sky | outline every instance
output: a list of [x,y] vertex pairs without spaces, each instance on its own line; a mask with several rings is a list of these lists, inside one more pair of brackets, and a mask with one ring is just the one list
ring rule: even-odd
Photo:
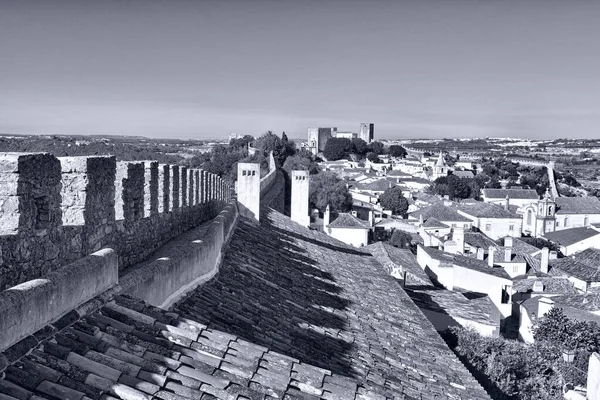
[[0,132],[42,134],[118,134],[181,138],[223,138],[232,132],[259,135],[268,130],[305,138],[308,126],[335,126],[344,131],[357,131],[361,122],[375,122],[375,138],[436,138],[447,137],[600,138],[600,0],[362,0],[186,0],[40,0],[0,0]]

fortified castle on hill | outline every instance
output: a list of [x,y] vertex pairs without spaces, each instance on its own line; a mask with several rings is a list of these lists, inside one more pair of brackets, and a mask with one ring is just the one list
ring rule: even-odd
[[48,154],[4,154],[0,157],[2,221],[0,282],[4,290],[0,294],[0,399],[261,399],[284,398],[367,399],[403,398],[480,399],[490,398],[443,341],[435,329],[402,288],[372,255],[308,228],[308,173],[293,171],[291,218],[284,215],[285,181],[271,154],[270,172],[261,178],[258,164],[239,164],[236,190],[216,176],[203,171],[149,162],[117,162],[111,157],[83,157],[57,158]]

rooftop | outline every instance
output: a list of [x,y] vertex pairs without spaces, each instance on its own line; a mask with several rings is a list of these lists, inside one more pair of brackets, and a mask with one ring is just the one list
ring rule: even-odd
[[600,214],[600,199],[593,197],[558,197],[554,200],[557,206],[556,214]]
[[381,399],[394,397],[418,398],[421,393],[446,399],[486,399],[490,398],[438,335],[432,325],[399,285],[371,255],[357,250],[321,233],[304,228],[278,213],[271,212],[261,217],[260,225],[240,219],[217,276],[190,293],[170,311],[161,310],[121,295],[84,317],[73,311],[52,326],[26,339],[0,356],[0,361],[16,362],[7,367],[0,383],[0,393],[23,398],[39,397],[69,399],[98,398],[175,399],[215,399],[319,398],[332,399],[366,398]]
[[562,273],[573,276],[582,280],[585,281],[595,282],[600,281],[600,268],[590,266],[570,257],[565,257],[554,260],[550,260],[549,264],[550,266],[550,274],[554,276],[561,275]]
[[565,229],[547,233],[543,237],[543,238],[553,242],[555,242],[563,246],[568,246],[593,237],[598,235],[600,241],[600,232],[595,230],[591,228],[583,227],[573,228]]
[[412,254],[410,250],[397,248],[388,244],[381,242],[376,242],[365,247],[375,258],[382,265],[390,272],[394,269],[398,269],[402,272],[407,272],[410,276],[407,277],[407,284],[413,284],[429,286],[433,286],[429,278],[422,268],[417,263],[415,255]]
[[449,226],[441,222],[435,218],[431,217],[424,222],[423,227],[428,228],[449,228]]
[[501,278],[510,279],[510,277],[502,267],[489,267],[487,261],[476,259],[478,258],[460,254],[453,254],[445,252],[436,248],[430,247],[420,246],[431,258],[463,267],[483,273]]
[[424,222],[430,218],[434,218],[440,221],[445,222],[449,221],[452,222],[466,222],[471,223],[472,221],[466,217],[460,214],[452,208],[446,206],[442,203],[437,203],[432,205],[413,212],[409,214],[409,216],[418,220],[422,214]]
[[499,322],[499,318],[495,318],[497,313],[493,304],[488,296],[477,297],[473,299],[469,299],[459,292],[447,290],[442,288],[430,287],[432,288],[407,289],[407,292],[417,306],[422,309],[445,314],[453,318],[458,318],[473,321],[482,324],[496,326]]
[[456,207],[459,211],[474,217],[477,218],[491,218],[514,219],[522,219],[518,215],[510,211],[499,205],[490,203],[480,202],[476,202],[474,203],[462,204]]
[[506,199],[507,196],[510,199],[530,199],[535,200],[539,199],[539,195],[538,195],[536,190],[532,189],[483,189],[483,196],[487,198],[494,199]]
[[572,256],[572,258],[580,262],[592,267],[596,267],[600,268],[600,249],[589,248]]
[[576,294],[578,293],[573,284],[567,278],[553,277],[532,277],[525,275],[513,278],[513,284],[512,289],[517,292],[529,293],[533,291],[534,282],[540,282],[543,286],[543,293],[552,294]]
[[365,221],[361,220],[354,216],[348,213],[340,213],[336,219],[328,225],[331,228],[335,228],[356,229],[369,229],[370,225]]
[[453,175],[459,178],[474,178],[475,175],[474,175],[472,171],[464,171],[456,170],[458,171],[453,171],[452,175]]

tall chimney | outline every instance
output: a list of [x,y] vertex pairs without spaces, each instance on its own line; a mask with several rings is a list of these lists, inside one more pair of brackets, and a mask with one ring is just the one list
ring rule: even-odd
[[542,273],[548,273],[549,253],[549,249],[546,247],[544,247],[541,252],[541,263],[540,268]]
[[490,246],[488,250],[488,265],[489,267],[493,267],[494,265],[494,260],[495,248],[491,246]]
[[505,210],[509,210],[509,197],[507,194],[504,205]]
[[513,247],[513,237],[509,236],[508,236],[504,238],[504,246],[507,247]]
[[510,262],[512,258],[512,248],[510,247],[504,247],[504,261],[506,262]]
[[374,214],[373,210],[369,210],[368,215],[369,224],[372,228],[373,227],[375,222],[374,219]]
[[484,260],[484,249],[479,247],[477,247],[476,250],[476,256],[478,260]]

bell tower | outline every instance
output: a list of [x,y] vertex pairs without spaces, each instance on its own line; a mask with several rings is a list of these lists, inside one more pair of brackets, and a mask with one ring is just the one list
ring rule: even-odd
[[537,205],[536,226],[536,237],[542,236],[547,233],[555,231],[556,221],[555,213],[556,209],[556,205],[555,201],[551,197],[547,188],[543,199],[539,200]]

